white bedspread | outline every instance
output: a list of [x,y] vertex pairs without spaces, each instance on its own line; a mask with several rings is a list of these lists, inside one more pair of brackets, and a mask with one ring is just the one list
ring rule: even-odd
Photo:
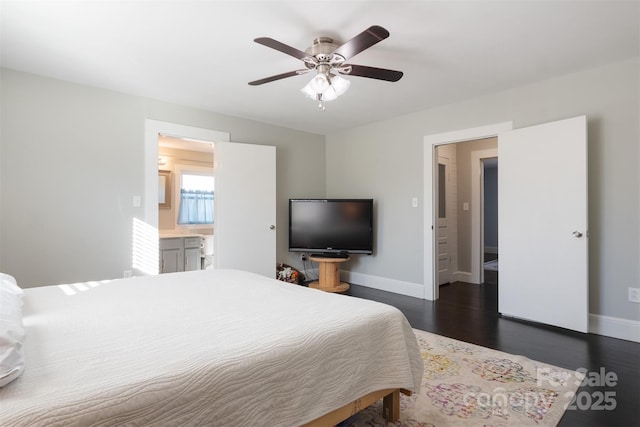
[[414,333],[404,316],[395,308],[375,302],[326,293],[238,271],[211,270],[70,285],[25,289],[24,322],[27,336],[25,348],[26,366],[22,377],[0,391],[0,424],[10,426],[110,426],[119,425],[295,426],[314,419],[372,391],[397,387],[419,389],[422,373],[422,362]]

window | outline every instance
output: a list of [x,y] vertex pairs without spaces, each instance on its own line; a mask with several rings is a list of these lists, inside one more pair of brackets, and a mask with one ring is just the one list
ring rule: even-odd
[[213,224],[214,192],[214,177],[205,173],[200,173],[193,171],[184,171],[180,173],[180,203],[178,217],[178,224],[183,225],[190,225]]

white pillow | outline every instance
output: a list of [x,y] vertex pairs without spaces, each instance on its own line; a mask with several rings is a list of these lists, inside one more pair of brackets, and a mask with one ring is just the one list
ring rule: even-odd
[[23,345],[25,337],[25,333],[22,320],[22,298],[23,292],[13,277],[4,273],[0,273],[0,387],[5,386],[20,376],[24,369],[24,356]]

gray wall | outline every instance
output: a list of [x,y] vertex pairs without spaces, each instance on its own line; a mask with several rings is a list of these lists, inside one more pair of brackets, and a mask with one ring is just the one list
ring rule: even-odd
[[131,268],[133,217],[144,219],[143,208],[132,208],[132,195],[144,195],[144,152],[145,118],[229,132],[233,142],[273,145],[277,147],[277,260],[291,263],[287,249],[288,197],[319,197],[325,195],[325,140],[322,136],[85,86],[77,85],[5,69],[1,73],[1,136],[0,191],[2,195],[0,231],[0,271],[14,275],[23,287],[47,284],[116,278]]
[[144,193],[144,122],[146,118],[230,132],[232,141],[277,146],[278,229],[278,259],[295,263],[286,252],[287,198],[292,197],[372,197],[376,199],[376,255],[355,257],[348,267],[356,273],[422,285],[424,264],[423,243],[422,204],[412,209],[410,198],[423,195],[423,136],[512,120],[517,128],[586,114],[589,121],[590,313],[640,320],[639,305],[627,302],[627,286],[640,286],[640,191],[639,58],[549,80],[332,134],[324,137],[208,112],[2,69],[1,81],[0,214],[0,270],[16,276],[24,286],[119,277],[131,266],[131,219],[144,216],[141,208],[131,208],[131,196]]
[[[423,259],[423,208],[410,208],[410,197],[423,194],[423,136],[513,120],[515,128],[539,124],[586,114],[588,118],[589,147],[590,285],[590,313],[635,320],[640,320],[640,306],[627,301],[627,287],[640,284],[638,263],[640,259],[639,238],[640,215],[639,160],[640,114],[639,59],[629,60],[537,83],[332,134],[327,136],[327,195],[331,197],[348,196],[373,196],[378,202],[377,249],[375,255],[352,262],[350,268],[357,273],[413,283],[422,284],[424,263],[432,261]],[[382,103],[375,108],[384,108]]]

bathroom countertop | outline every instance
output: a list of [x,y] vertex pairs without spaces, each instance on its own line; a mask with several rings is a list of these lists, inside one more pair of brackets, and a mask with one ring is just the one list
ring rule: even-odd
[[187,233],[173,232],[169,232],[167,233],[161,233],[159,234],[159,238],[174,238],[193,237],[204,237],[207,235],[196,233]]

